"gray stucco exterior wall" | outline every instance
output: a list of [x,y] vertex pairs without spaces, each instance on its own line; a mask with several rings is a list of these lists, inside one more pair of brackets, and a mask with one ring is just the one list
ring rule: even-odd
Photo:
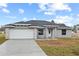
[[[62,35],[62,30],[56,29],[58,28],[54,28],[51,30],[51,34],[49,34],[49,29],[47,28],[46,27],[43,31],[43,35],[38,35],[38,29],[36,28],[33,29],[34,33],[33,36],[35,37],[32,39],[37,39],[42,38],[40,39],[44,38],[42,39],[54,38],[58,38],[67,37],[71,37],[72,35],[72,30],[66,30],[66,35]],[[10,33],[9,35],[10,28],[6,28],[5,31],[5,38],[8,39],[9,39]],[[26,27],[26,29],[27,29],[27,28]],[[27,33],[27,35],[28,35],[28,34]],[[38,38],[38,36],[39,36],[39,37]]]

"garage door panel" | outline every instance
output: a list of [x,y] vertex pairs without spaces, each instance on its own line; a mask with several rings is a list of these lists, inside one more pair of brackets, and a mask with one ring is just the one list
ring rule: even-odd
[[30,39],[34,38],[34,33],[33,29],[11,29],[9,33],[9,38],[12,39]]

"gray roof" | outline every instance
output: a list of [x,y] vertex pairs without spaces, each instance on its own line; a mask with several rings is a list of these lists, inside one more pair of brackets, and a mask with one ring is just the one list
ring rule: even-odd
[[[30,26],[38,26],[51,28],[57,27],[59,29],[72,29],[64,24],[58,24],[54,23],[54,21],[51,22],[42,20],[31,20],[29,21],[24,21],[16,22],[12,24],[8,24],[5,26],[15,26],[15,24],[30,24]],[[50,26],[49,27],[49,25],[50,25]]]
[[54,24],[50,26],[46,26],[49,28],[53,28],[56,27],[58,29],[70,29],[68,30],[73,29],[71,27],[67,26],[64,24]]
[[50,25],[54,24],[56,23],[52,22],[41,20],[32,20],[28,21],[24,21],[13,23],[16,24],[31,24],[33,26],[37,26]]
[[67,26],[64,24],[56,24],[58,25],[58,29],[71,29],[71,27]]

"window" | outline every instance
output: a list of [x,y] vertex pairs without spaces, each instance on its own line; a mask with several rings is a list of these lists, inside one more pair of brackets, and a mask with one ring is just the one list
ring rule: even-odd
[[20,27],[23,27],[25,25],[20,25]]
[[43,29],[38,29],[38,35],[43,35]]
[[23,25],[21,25],[16,25],[16,27],[19,27]]
[[49,28],[49,33],[50,35],[51,31]]
[[66,29],[62,29],[62,35],[66,35]]

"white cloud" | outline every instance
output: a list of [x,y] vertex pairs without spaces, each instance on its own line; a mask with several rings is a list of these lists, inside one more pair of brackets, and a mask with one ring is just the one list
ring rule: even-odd
[[44,12],[45,15],[52,15],[56,13],[48,12]]
[[46,10],[46,9],[45,5],[47,4],[41,3],[43,4],[38,4],[39,7],[41,11]]
[[57,17],[53,20],[57,23],[63,23],[68,22],[69,19],[72,19],[68,16],[55,16]]
[[7,3],[0,3],[0,7],[5,7],[6,8],[8,6]]
[[51,8],[54,8],[56,10],[66,10],[71,11],[71,9],[67,4],[59,3],[53,3],[55,4],[51,5]]
[[76,15],[79,17],[79,14]]
[[71,16],[56,16],[55,20],[54,18],[53,20],[57,23],[64,23],[69,26],[72,26],[72,22],[74,18]]
[[8,6],[7,3],[0,3],[0,10],[5,13],[10,13],[10,10],[7,9]]
[[24,10],[22,9],[18,9],[19,13],[22,14],[24,13]]
[[33,17],[32,20],[37,20],[37,18]]
[[68,26],[72,26],[75,25],[70,22],[65,24]]
[[4,8],[2,8],[2,11],[5,13],[10,13],[10,11],[8,9]]
[[41,12],[45,12],[43,13],[47,15],[52,15],[56,13],[56,11],[63,11],[63,10],[67,11],[71,11],[71,9],[67,4],[61,3],[44,3],[46,4],[41,3],[43,4],[38,4],[39,8],[40,13]]
[[68,16],[56,16],[56,18],[52,19],[57,23],[64,23],[69,26],[73,26],[74,25],[79,24],[79,14],[72,14]]
[[24,16],[23,21],[26,21],[28,19],[25,17]]

